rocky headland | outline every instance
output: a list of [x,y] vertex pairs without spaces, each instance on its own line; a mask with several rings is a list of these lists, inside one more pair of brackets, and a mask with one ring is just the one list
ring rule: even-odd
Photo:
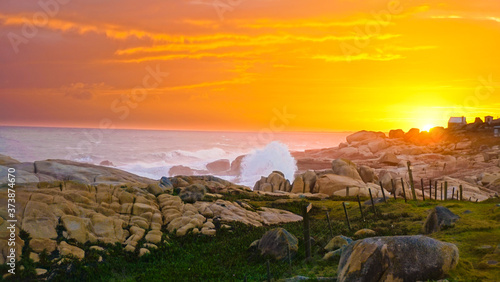
[[[57,249],[61,255],[73,255],[81,259],[84,253],[81,249],[66,242],[85,243],[120,243],[129,251],[144,254],[166,240],[168,236],[183,236],[189,232],[206,236],[216,236],[217,229],[224,228],[230,229],[233,221],[253,226],[271,225],[302,220],[302,217],[287,211],[270,208],[255,209],[244,201],[232,201],[224,200],[224,195],[259,195],[247,187],[237,185],[213,176],[187,176],[165,177],[160,180],[154,180],[138,176],[113,168],[73,162],[64,160],[48,160],[31,163],[22,163],[7,156],[0,155],[0,170],[2,174],[0,196],[0,264],[6,263],[9,252],[7,212],[8,189],[7,173],[9,168],[14,168],[16,177],[16,217],[18,224],[16,240],[18,246],[23,246],[23,241],[19,237],[19,229],[29,233],[33,259],[37,261],[40,253],[45,249],[50,253]],[[17,247],[17,258],[20,258],[22,247]],[[136,249],[140,240],[144,241],[139,251]]]
[[[7,228],[9,216],[7,209],[9,169],[15,169],[16,181],[16,214],[18,227],[15,240],[19,247],[28,242],[29,248],[16,247],[16,257],[20,258],[24,249],[29,251],[29,258],[36,263],[49,253],[58,255],[52,261],[62,263],[67,257],[79,260],[85,259],[88,252],[81,249],[89,244],[91,250],[104,251],[102,244],[118,244],[126,251],[141,257],[166,244],[174,237],[190,235],[213,237],[222,229],[232,231],[234,223],[258,228],[302,221],[301,216],[274,206],[306,200],[310,201],[332,199],[342,199],[349,196],[402,198],[405,194],[410,198],[409,187],[414,186],[418,198],[436,196],[436,184],[446,183],[450,200],[452,191],[462,186],[463,200],[475,202],[497,197],[500,190],[499,140],[481,130],[450,130],[442,128],[435,128],[429,132],[393,130],[387,135],[381,132],[361,131],[348,136],[345,142],[336,147],[292,153],[298,168],[293,181],[287,180],[282,172],[275,171],[256,182],[253,189],[227,181],[216,176],[239,176],[243,155],[233,161],[221,160],[208,164],[206,170],[196,171],[183,166],[172,167],[169,175],[156,180],[138,176],[112,167],[80,163],[64,160],[47,160],[24,163],[0,154],[0,264],[7,263],[9,252],[8,239],[10,235]],[[422,275],[422,279],[444,276],[457,265],[458,250],[455,245],[419,237],[384,237],[352,242],[349,237],[335,238],[349,241],[341,244],[345,252],[333,250],[325,255],[325,260],[340,256],[338,277],[342,281],[364,274],[365,268],[359,270],[359,265],[370,264],[379,276],[409,277],[413,272],[381,265],[378,256],[394,260],[393,252],[400,252],[398,242],[408,241],[408,252],[419,249],[422,244],[432,249],[437,246],[447,251],[435,254],[443,264],[436,265],[422,264],[421,268],[435,273],[434,277]],[[267,232],[261,239],[253,242],[250,248],[282,258],[297,252],[299,240],[287,231],[279,228]],[[458,218],[442,219],[442,208],[435,207],[425,222],[417,221],[425,234],[439,232],[442,227]],[[371,251],[365,262],[356,262],[349,254]],[[373,237],[377,232],[361,228],[354,236]],[[265,202],[268,198],[274,203],[269,206],[252,204],[257,199]],[[286,254],[285,249],[277,250],[273,246],[283,246],[293,243]],[[38,275],[49,275],[45,269],[36,269]],[[21,238],[20,230],[29,234],[29,240]],[[339,243],[332,241],[327,245]]]
[[[296,152],[290,152],[297,164],[295,179],[286,180],[282,172],[276,171],[263,177],[254,185],[253,190],[273,193],[315,194],[320,197],[331,196],[368,196],[370,189],[375,197],[382,197],[381,184],[387,197],[395,193],[397,197],[403,197],[403,185],[407,190],[410,186],[408,163],[410,161],[416,195],[421,199],[422,193],[421,183],[423,179],[425,197],[430,197],[437,182],[439,191],[441,184],[448,183],[448,198],[462,186],[464,198],[473,201],[483,201],[500,193],[500,138],[493,136],[493,132],[478,124],[472,124],[458,130],[454,130],[437,127],[428,132],[413,128],[407,132],[400,130],[392,130],[387,134],[382,132],[362,131],[347,136],[346,141],[334,147]],[[201,171],[192,170],[188,167],[173,167],[170,171],[170,175],[181,173],[192,175],[199,173],[208,173],[220,176],[238,176],[244,156],[240,156],[233,161],[222,160],[207,164],[207,170]]]

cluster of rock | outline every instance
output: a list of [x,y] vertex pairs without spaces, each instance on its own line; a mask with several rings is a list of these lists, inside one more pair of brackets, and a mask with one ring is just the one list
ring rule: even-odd
[[[444,278],[449,271],[457,266],[459,255],[458,249],[456,245],[436,240],[432,238],[419,235],[415,236],[396,236],[376,237],[376,232],[369,229],[360,229],[353,235],[360,240],[354,241],[348,237],[340,235],[333,238],[323,249],[327,252],[322,259],[326,260],[339,259],[338,274],[337,281],[355,281],[369,277],[375,281],[423,281]],[[445,227],[452,227],[459,217],[444,207],[438,206],[431,210],[423,228],[424,232],[429,233],[436,232]]]
[[193,169],[189,167],[181,165],[178,165],[171,167],[168,173],[170,176],[183,175],[187,176],[198,175],[212,174],[213,175],[236,176],[240,174],[241,164],[242,161],[245,156],[243,155],[236,158],[236,159],[231,162],[229,159],[222,159],[211,162],[206,165],[206,169],[198,170],[200,169]]
[[[291,153],[297,161],[298,173],[302,174],[311,169],[318,170],[327,170],[331,168],[331,163],[339,158],[348,159],[357,165],[357,170],[364,183],[375,183],[381,181],[385,189],[400,195],[403,185],[408,188],[408,173],[407,162],[411,162],[413,169],[413,176],[418,188],[420,188],[420,179],[425,179],[427,188],[429,179],[441,183],[448,181],[450,187],[458,188],[461,183],[464,188],[464,198],[481,201],[493,196],[500,191],[500,165],[498,157],[500,153],[500,146],[474,146],[475,135],[464,135],[441,128],[436,128],[428,132],[421,132],[417,129],[413,129],[405,133],[401,130],[391,131],[388,136],[381,132],[361,131],[348,136],[345,143],[341,143],[338,147]],[[416,189],[417,196],[421,197],[421,189]],[[358,177],[350,175],[354,180]],[[426,197],[430,196],[427,189]],[[300,191],[299,187],[294,191]]]
[[275,192],[282,191],[286,192],[290,192],[291,190],[291,185],[289,181],[285,178],[283,173],[278,171],[274,171],[267,177],[262,176],[260,180],[255,183],[254,187],[254,191]]
[[[313,193],[314,194],[324,194],[330,196],[354,196],[358,195],[363,196],[369,196],[370,189],[373,197],[382,197],[381,187],[375,183],[378,179],[373,170],[366,166],[357,167],[353,162],[345,159],[336,159],[331,164],[331,170],[315,171],[309,170],[301,174],[297,175],[294,181],[291,185],[280,172],[273,172],[267,177],[263,177],[254,185],[254,191],[260,191],[275,192],[279,191],[303,194]],[[383,191],[388,195],[389,191]]]
[[[74,242],[82,243],[89,242],[120,243],[129,251],[138,250],[141,255],[146,254],[167,239],[167,232],[180,237],[190,232],[213,236],[218,228],[231,228],[228,224],[238,222],[255,226],[269,225],[303,220],[300,216],[281,210],[268,208],[254,209],[244,201],[232,202],[219,199],[213,202],[199,201],[208,195],[213,199],[224,197],[219,193],[237,194],[254,193],[249,189],[212,176],[185,176],[162,178],[160,182],[131,174],[113,168],[97,166],[61,160],[50,160],[32,163],[21,163],[5,156],[0,156],[0,170],[5,170],[9,167],[15,168],[17,181],[16,196],[16,215],[18,222],[18,232],[22,229],[28,232],[32,238],[30,245],[35,259],[45,248],[49,253],[57,249],[61,255],[73,255],[81,259],[86,253],[70,243]],[[7,210],[3,208],[0,212],[0,264],[4,263],[8,252],[7,235]],[[7,181],[2,178],[0,193],[0,205],[7,208]],[[17,233],[16,241],[22,247],[23,242]],[[18,259],[22,248],[16,248]],[[179,195],[172,195],[173,191]]]
[[[355,241],[348,237],[340,235],[332,238],[324,248],[325,254],[322,260],[339,260],[337,281],[364,281],[368,279],[372,281],[420,281],[435,280],[445,278],[448,273],[457,266],[459,258],[459,252],[456,245],[444,242],[428,237],[419,235],[413,236],[394,236],[376,237],[375,231],[368,229],[360,229],[353,235],[359,240]],[[298,239],[283,228],[276,228],[268,231],[258,240],[254,241],[249,247],[249,251],[274,260],[287,260],[295,255],[298,249]]]
[[[346,137],[346,142],[340,144],[336,147],[310,150],[302,152],[291,152],[297,163],[298,170],[295,179],[286,180],[280,172],[276,171],[267,176],[263,176],[255,185],[254,190],[268,193],[287,192],[308,194],[345,195],[348,191],[342,192],[337,187],[325,189],[315,185],[335,182],[352,185],[354,190],[349,190],[349,195],[366,195],[366,184],[371,183],[377,184],[380,179],[385,189],[401,195],[403,184],[408,188],[407,161],[411,162],[414,168],[413,172],[417,185],[420,179],[444,181],[467,182],[464,198],[482,201],[500,192],[500,177],[486,183],[482,181],[483,175],[500,175],[500,146],[474,145],[479,140],[486,140],[485,144],[492,144],[490,138],[495,138],[490,134],[484,136],[479,132],[468,130],[454,130],[436,127],[427,132],[414,128],[406,132],[400,129],[390,131],[388,135],[382,132],[364,131],[357,132]],[[230,162],[226,158],[207,164],[206,169],[198,170],[183,166],[172,167],[169,175],[199,175],[209,173],[215,175],[236,176],[240,175],[241,163],[245,156],[243,155]],[[358,173],[364,183],[353,183],[353,180],[360,180],[355,174],[348,175],[332,172],[332,162],[339,159],[345,159],[356,164]],[[421,189],[416,189],[417,196],[421,197]],[[336,176],[345,176],[352,179],[340,179]],[[372,190],[378,189],[371,185]],[[356,192],[359,187],[362,192]]]

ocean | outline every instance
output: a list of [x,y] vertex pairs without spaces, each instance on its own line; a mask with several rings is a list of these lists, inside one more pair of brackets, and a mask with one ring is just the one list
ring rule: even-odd
[[8,155],[23,162],[29,162],[48,159],[62,159],[95,164],[99,164],[104,161],[112,162],[115,167],[141,176],[157,179],[167,175],[172,166],[181,165],[204,171],[207,163],[222,159],[232,160],[241,155],[247,155],[242,165],[241,177],[221,177],[250,187],[262,176],[266,176],[273,170],[283,171],[286,177],[292,181],[296,166],[294,160],[290,155],[290,151],[303,151],[309,149],[327,148],[336,146],[341,142],[345,142],[345,137],[351,133],[293,132],[226,132],[192,131],[134,130],[115,129],[111,130],[72,128],[20,127],[0,127],[0,154]]

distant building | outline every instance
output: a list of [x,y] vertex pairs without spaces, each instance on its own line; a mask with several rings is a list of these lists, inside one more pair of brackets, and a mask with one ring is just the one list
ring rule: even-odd
[[463,116],[461,117],[452,117],[449,119],[448,126],[449,129],[454,129],[459,128],[465,125],[467,125],[466,119],[467,118]]
[[500,126],[495,126],[494,129],[494,136],[496,137],[500,137]]
[[485,123],[489,125],[492,123],[494,118],[492,117],[494,116],[486,116],[485,119]]

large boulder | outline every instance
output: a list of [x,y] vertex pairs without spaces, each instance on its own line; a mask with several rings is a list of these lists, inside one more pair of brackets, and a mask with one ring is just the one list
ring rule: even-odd
[[24,163],[17,165],[15,164],[11,164],[7,166],[4,166],[0,165],[0,187],[8,187],[9,182],[9,178],[8,176],[9,172],[9,168],[15,168],[16,170],[15,174],[16,176],[16,184],[19,188],[19,186],[24,186],[30,183],[36,183],[40,181],[37,175],[30,171],[26,171],[22,169],[18,168],[19,167],[24,168]]
[[[401,178],[396,172],[385,170],[384,170],[380,172],[379,177],[379,182],[381,182],[384,189],[390,191],[392,195],[395,194],[398,196],[402,196],[403,194],[403,185],[401,182]],[[405,189],[408,189],[409,185],[406,181],[405,184]],[[394,182],[394,186],[393,188],[393,184]]]
[[333,155],[336,157],[339,157],[347,159],[366,159],[373,158],[373,153],[372,153],[367,145],[361,145],[358,147],[346,147],[338,150],[337,154]]
[[194,170],[189,167],[181,165],[177,165],[170,168],[169,173],[170,176],[182,175],[186,176],[190,176],[195,174],[195,170]]
[[0,165],[5,166],[11,165],[14,164],[20,164],[20,162],[18,160],[14,159],[9,156],[4,155],[0,154]]
[[291,192],[294,193],[304,193],[304,182],[302,176],[301,177],[300,175],[296,177],[292,185],[292,189]]
[[293,256],[297,253],[298,249],[298,239],[293,235],[286,230],[282,228],[276,228],[270,230],[266,232],[258,242],[259,243],[254,242],[253,245],[256,245],[262,256],[269,256],[276,260],[281,260],[289,257],[287,255]]
[[230,172],[228,173],[231,175],[240,175],[241,171],[241,165],[242,161],[245,157],[247,155],[240,155],[242,156],[239,156],[234,160],[231,162]]
[[58,247],[58,249],[61,255],[64,256],[73,256],[80,260],[84,258],[85,256],[85,251],[75,246],[71,245],[70,245],[64,241],[62,241]]
[[405,132],[404,139],[407,141],[411,141],[415,138],[420,134],[420,130],[417,128],[411,128],[406,134]]
[[346,187],[352,188],[365,188],[365,184],[360,178],[359,180],[344,176],[333,174],[324,174],[316,181],[314,189],[313,189],[315,193],[322,193],[328,195],[334,195],[335,192],[346,189]]
[[459,257],[459,252],[456,245],[439,241],[425,236],[412,236],[374,237],[356,241],[349,245],[343,250],[338,267],[338,281],[419,281],[436,280],[444,278],[449,271],[456,267]]
[[352,162],[348,160],[342,159],[337,159],[333,161],[332,162],[332,169],[333,173],[337,175],[349,177],[353,179],[359,180],[363,180],[362,179],[357,170],[357,169],[356,165]]
[[198,184],[193,184],[182,189],[180,193],[179,192],[179,196],[184,202],[189,203],[195,203],[195,202],[203,199],[206,193],[206,188],[204,185]]
[[439,142],[445,139],[447,134],[446,129],[443,127],[435,127],[429,130],[429,138],[430,138],[435,142]]
[[331,239],[330,242],[323,248],[327,251],[333,251],[346,246],[353,242],[353,241],[351,238],[343,236],[342,234]]
[[390,147],[389,143],[384,139],[376,139],[376,140],[370,142],[368,145],[369,150],[374,154],[379,152]]
[[214,174],[218,174],[222,173],[227,172],[231,169],[231,164],[229,160],[227,159],[222,159],[207,164],[206,167],[209,172]]
[[149,184],[146,188],[147,191],[152,194],[156,196],[157,196],[162,193],[166,191],[166,190],[163,185],[153,184]]
[[489,173],[483,172],[485,173],[481,173],[478,177],[483,185],[486,186],[494,182],[499,179],[500,179],[500,172],[494,173]]
[[314,188],[315,184],[317,180],[317,176],[315,172],[311,170],[307,170],[302,176],[304,181],[304,188],[306,193],[311,192]]
[[49,253],[53,252],[57,247],[57,242],[54,240],[43,238],[34,238],[30,240],[30,246],[33,251],[37,253],[41,253],[44,249],[45,250]]
[[362,166],[359,167],[358,171],[361,178],[365,183],[376,183],[378,180],[378,178],[373,169],[367,166],[362,165]]
[[396,166],[398,165],[400,161],[397,157],[397,156],[392,153],[386,152],[379,160],[380,163],[392,166]]
[[34,201],[29,201],[26,205],[23,216],[22,223],[22,228],[26,231],[30,233],[33,238],[42,238],[53,239],[57,238],[56,227],[58,223],[58,219],[54,213],[54,210],[48,205],[46,203]]
[[292,188],[292,187],[289,181],[285,178],[283,173],[279,171],[274,171],[267,177],[261,177],[261,179],[255,183],[254,187],[254,191],[258,191],[273,192],[281,191],[290,192]]
[[448,208],[441,206],[436,206],[429,214],[424,224],[423,228],[425,233],[429,234],[440,231],[443,227],[444,228],[452,227],[454,224],[460,217],[452,212]]
[[399,129],[395,130],[390,130],[389,134],[389,138],[392,139],[400,139],[404,138],[405,134],[403,130],[402,129]]
[[347,142],[350,144],[354,142],[358,142],[368,140],[380,138],[386,138],[386,136],[385,134],[381,132],[365,131],[359,131],[361,132],[357,132],[346,137]]
[[89,232],[89,228],[91,223],[90,219],[78,217],[70,215],[65,215],[61,217],[61,221],[65,229],[68,234],[68,238],[73,239],[82,244],[90,240],[93,241],[95,240]]
[[171,189],[173,188],[173,184],[171,180],[170,179],[166,177],[162,177],[160,180],[160,184],[158,184],[162,187],[166,188]]
[[132,183],[153,183],[156,181],[142,177],[114,168],[74,162],[66,160],[48,160],[44,161],[38,161],[34,162],[34,168],[39,179],[45,178],[61,180],[72,180],[79,183],[90,184],[107,184]]

